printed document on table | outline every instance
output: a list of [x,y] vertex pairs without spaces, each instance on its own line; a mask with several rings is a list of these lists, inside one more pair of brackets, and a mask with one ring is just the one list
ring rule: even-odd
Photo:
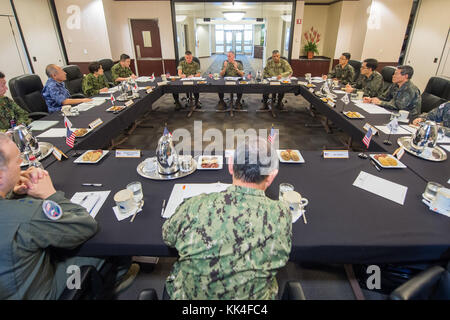
[[205,80],[205,78],[201,77],[189,77],[191,78],[186,77],[186,78],[179,79],[182,81],[198,81]]
[[36,120],[38,121],[33,121],[30,125],[32,130],[35,131],[42,131],[47,129],[57,124],[60,121],[54,121]]
[[61,137],[65,137],[67,132],[67,129],[65,128],[53,128],[44,132],[37,136],[37,138],[48,138]]
[[386,126],[374,126],[380,131],[381,131],[386,134],[406,135],[410,135],[412,133],[402,128],[404,127],[399,126],[396,132],[395,133],[393,132],[391,133],[390,129]]
[[78,204],[85,208],[94,219],[109,195],[111,191],[108,191],[84,192],[79,192],[75,193],[71,199],[72,203]]
[[135,80],[138,82],[147,82],[152,81],[152,78],[148,76],[143,76],[139,77]]
[[381,107],[374,104],[369,103],[357,102],[356,101],[355,105],[362,109],[366,112],[370,114],[391,114],[391,112]]
[[193,197],[204,193],[207,194],[215,192],[220,192],[226,190],[231,184],[215,183],[209,184],[175,184],[174,186],[162,217],[165,218],[170,218],[175,212],[177,208],[185,199]]
[[239,77],[224,77],[224,80],[229,81],[237,81],[241,78]]
[[353,184],[355,186],[397,203],[403,205],[404,203],[408,187],[401,185],[379,177],[373,175],[363,171],[361,171],[356,179]]

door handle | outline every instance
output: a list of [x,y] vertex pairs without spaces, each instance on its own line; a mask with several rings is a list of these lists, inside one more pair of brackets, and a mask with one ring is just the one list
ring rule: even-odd
[[141,59],[141,57],[140,46],[138,45],[136,45],[136,50],[137,58],[140,59]]

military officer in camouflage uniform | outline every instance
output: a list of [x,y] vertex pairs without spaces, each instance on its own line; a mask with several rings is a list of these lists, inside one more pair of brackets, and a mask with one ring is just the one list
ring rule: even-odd
[[413,67],[406,65],[402,66],[398,66],[392,77],[393,84],[386,94],[377,98],[365,98],[363,102],[368,102],[379,105],[388,109],[395,110],[402,110],[409,111],[409,119],[413,120],[419,115],[421,108],[421,97],[419,89],[412,83],[411,79],[414,72]]
[[14,101],[4,95],[8,89],[6,85],[5,75],[0,71],[0,131],[5,131],[16,125],[23,124],[28,125],[31,121],[28,116],[28,112],[19,107]]
[[98,62],[94,62],[89,65],[89,69],[90,73],[83,78],[82,85],[82,89],[85,95],[89,97],[95,95],[102,93],[108,92],[108,88],[109,86],[104,74],[102,66]]
[[[178,74],[181,78],[185,78],[198,77],[201,75],[200,66],[197,62],[193,61],[193,56],[190,50],[185,52],[184,60],[180,61],[177,68]],[[176,107],[175,108],[176,111],[181,109],[181,105],[179,101],[179,93],[173,93],[174,98]],[[197,108],[200,108],[199,99],[199,93],[193,93],[195,100],[195,104]]]
[[422,114],[417,118],[413,121],[413,124],[418,124],[423,121],[428,120],[429,120],[433,121],[437,123],[442,123],[444,127],[450,128],[450,101],[444,103],[430,111],[430,112]]
[[[196,196],[185,200],[176,211],[163,225],[163,239],[166,244],[177,249],[179,257],[166,281],[167,293],[171,299],[276,299],[278,291],[278,285],[275,277],[278,269],[282,268],[287,262],[291,248],[292,222],[291,212],[283,202],[272,200],[266,197],[264,192],[272,182],[278,171],[278,162],[276,152],[272,150],[271,166],[263,165],[258,157],[259,148],[265,144],[267,149],[261,150],[270,150],[267,139],[254,139],[236,148],[234,159],[228,166],[229,171],[233,178],[233,184],[224,191]],[[258,159],[253,164],[251,159]]]
[[351,83],[354,81],[355,73],[355,71],[353,67],[348,63],[351,57],[350,53],[342,53],[341,57],[339,58],[339,62],[335,67],[328,75],[324,75],[323,78],[325,80],[328,78],[330,78],[338,80],[344,85]]
[[126,81],[130,79],[130,78],[134,79],[138,78],[133,73],[130,67],[131,60],[129,56],[125,54],[121,54],[120,59],[120,61],[114,65],[111,69],[112,77],[114,83],[117,82]]
[[381,95],[383,88],[383,77],[376,69],[378,66],[378,61],[375,59],[367,59],[363,61],[360,75],[357,80],[353,83],[353,87],[348,83],[345,90],[350,93],[356,90],[354,88],[363,90],[365,96],[372,97],[376,97]]
[[[265,66],[263,74],[264,78],[277,77],[277,79],[285,78],[291,76],[293,72],[291,66],[286,60],[281,58],[280,53],[277,49],[272,52],[272,59],[269,60]],[[259,109],[262,110],[269,109],[267,101],[268,101],[269,95],[267,94],[263,94],[263,106]],[[284,96],[284,93],[278,93],[278,99],[277,108],[282,110],[283,106],[282,100]],[[272,100],[274,104],[276,99],[277,94],[272,94]]]
[[[233,51],[229,51],[227,54],[227,60],[223,62],[222,68],[219,76],[226,77],[242,77],[244,74],[244,69],[243,64],[235,60],[235,55]],[[221,110],[225,109],[226,105],[224,101],[224,93],[219,93],[219,99],[218,108]],[[242,93],[236,93],[237,97],[235,106],[239,110],[242,106],[241,101],[242,97]],[[231,96],[231,104],[233,100],[233,94]]]

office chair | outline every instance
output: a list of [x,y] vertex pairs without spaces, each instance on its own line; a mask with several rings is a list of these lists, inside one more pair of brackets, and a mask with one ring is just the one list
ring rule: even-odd
[[109,59],[103,59],[98,61],[99,63],[102,67],[109,86],[113,88],[114,84],[112,77],[112,73],[111,69],[114,65],[114,64],[113,60]]
[[66,72],[67,76],[67,78],[65,82],[66,87],[71,95],[71,98],[85,98],[85,95],[83,94],[82,87],[83,75],[81,72],[80,68],[76,65],[68,65],[61,68]]
[[421,97],[422,97],[421,112],[428,112],[442,104],[450,100],[450,81],[444,78],[440,77],[431,77],[428,82],[426,87]]
[[396,69],[395,67],[391,66],[386,66],[381,70],[381,74],[383,78],[383,86],[382,93],[383,95],[387,94],[390,89],[392,85],[392,77]]
[[434,266],[418,274],[393,291],[390,295],[390,300],[450,300],[450,271],[449,273],[450,264],[448,264],[446,269],[440,266]]
[[28,116],[34,120],[41,118],[49,114],[48,112],[48,108],[43,97],[41,93],[43,89],[43,85],[41,80],[39,76],[34,74],[27,74],[19,76],[10,79],[8,84],[13,100],[23,109],[29,112]]
[[360,70],[362,63],[360,61],[354,60],[349,60],[349,62],[348,63],[353,67],[355,72],[355,76],[353,80],[351,81],[356,81],[358,78],[360,74]]

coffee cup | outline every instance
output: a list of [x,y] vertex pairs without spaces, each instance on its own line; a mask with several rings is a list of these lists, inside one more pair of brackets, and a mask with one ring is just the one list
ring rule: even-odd
[[163,81],[167,81],[167,78],[165,74],[161,75],[162,82]]
[[339,81],[337,80],[333,80],[333,83],[334,87],[338,87],[339,85]]
[[357,93],[357,98],[358,100],[362,100],[363,98],[364,92],[362,90],[358,90]]
[[402,120],[407,120],[409,115],[409,111],[404,110],[400,110],[399,113],[399,119]]
[[283,201],[287,203],[291,211],[296,212],[304,208],[308,203],[308,199],[304,198],[302,198],[301,194],[295,191],[291,190],[292,191],[288,191],[283,194]]
[[118,191],[114,196],[114,201],[115,201],[120,213],[123,214],[128,214],[132,209],[133,211],[136,207],[136,203],[134,200],[132,191],[127,189],[125,189]]
[[442,187],[438,189],[435,198],[431,201],[430,208],[433,211],[445,214],[450,217],[450,189]]

